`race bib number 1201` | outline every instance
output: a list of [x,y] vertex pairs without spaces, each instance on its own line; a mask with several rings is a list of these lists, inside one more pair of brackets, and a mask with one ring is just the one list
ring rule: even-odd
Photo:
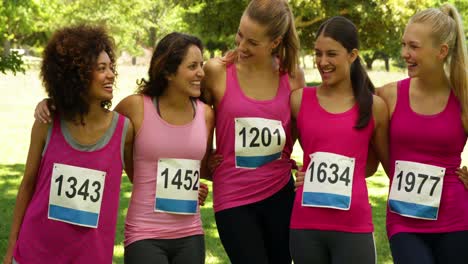
[[286,140],[286,135],[282,125],[281,121],[262,118],[235,118],[235,152],[236,168],[243,168],[254,169],[275,160],[280,159]]
[[98,224],[104,187],[106,172],[85,168],[55,163],[52,171],[51,184],[49,199],[49,203],[48,218],[54,220],[66,222],[71,224],[89,227],[96,228]]

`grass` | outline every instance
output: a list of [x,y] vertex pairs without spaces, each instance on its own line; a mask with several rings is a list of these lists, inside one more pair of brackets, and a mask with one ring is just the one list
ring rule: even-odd
[[[30,131],[33,121],[33,113],[36,103],[45,97],[38,75],[38,70],[28,70],[26,74],[10,75],[0,75],[0,85],[2,96],[0,104],[0,116],[3,128],[0,132],[0,146],[2,146],[0,160],[0,257],[3,258],[6,248],[17,190],[24,170],[24,165],[29,144]],[[368,179],[368,184],[370,200],[373,210],[373,216],[378,256],[378,263],[392,263],[385,230],[385,212],[388,181],[381,169],[375,175]],[[218,236],[212,210],[212,198],[210,194],[206,204],[201,210],[206,238],[206,263],[229,263]],[[141,67],[120,66],[117,84],[118,89],[114,93],[114,105],[124,97],[132,93],[135,89],[135,79],[145,77],[146,67]],[[131,192],[131,185],[124,176],[122,188],[116,240],[114,250],[114,263],[123,263],[123,238],[124,220]],[[402,73],[371,72],[370,77],[377,86],[403,78],[406,76]],[[305,69],[307,83],[317,84],[321,79],[314,69]],[[293,159],[302,162],[302,151],[297,144],[293,153]]]

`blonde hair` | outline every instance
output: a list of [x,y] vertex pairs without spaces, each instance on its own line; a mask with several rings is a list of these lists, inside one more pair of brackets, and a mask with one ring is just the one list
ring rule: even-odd
[[[294,17],[286,0],[252,0],[249,4],[244,12],[248,17],[263,26],[267,29],[266,34],[273,40],[279,37],[282,37],[282,41],[273,52],[279,59],[280,70],[286,72],[292,76],[294,76],[299,60],[299,49],[300,47],[299,40],[294,23]],[[229,51],[225,57],[225,61],[232,62],[237,55],[235,51]]]
[[446,62],[447,70],[451,88],[461,104],[462,118],[464,124],[468,126],[468,76],[467,72],[468,60],[467,49],[462,21],[460,15],[455,7],[450,4],[443,4],[439,9],[433,8],[427,9],[416,14],[410,19],[410,23],[421,23],[430,25],[432,28],[432,36],[435,45],[448,44],[449,51]]

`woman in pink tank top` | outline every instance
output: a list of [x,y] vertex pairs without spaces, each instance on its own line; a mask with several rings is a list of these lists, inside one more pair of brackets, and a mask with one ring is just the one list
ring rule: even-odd
[[291,263],[289,248],[289,224],[294,194],[291,173],[290,155],[293,143],[289,106],[289,91],[304,87],[304,79],[302,71],[298,69],[299,42],[294,25],[294,17],[286,0],[254,0],[249,3],[241,18],[236,38],[236,50],[229,52],[223,59],[217,58],[208,61],[204,68],[206,75],[203,81],[204,98],[213,105],[216,112],[216,137],[218,160],[214,162],[213,189],[215,217],[220,238],[231,262],[235,264],[264,263]]
[[200,183],[200,177],[207,178],[206,157],[211,151],[214,122],[214,114],[212,108],[197,99],[201,93],[200,85],[204,74],[203,67],[202,42],[194,36],[175,32],[167,35],[158,43],[152,56],[148,73],[149,79],[142,79],[139,83],[138,94],[129,96],[118,104],[115,110],[130,118],[135,127],[134,170],[133,187],[125,224],[125,241],[124,262],[128,264],[163,263],[194,263],[203,264],[205,260],[205,250],[204,237],[200,215],[198,194],[202,192],[201,204],[207,196],[207,186]]
[[[468,257],[466,246],[468,242],[468,180],[466,168],[460,169],[461,155],[466,142],[468,129],[468,80],[467,69],[468,61],[462,20],[455,7],[446,3],[440,9],[432,8],[416,13],[410,20],[403,34],[401,55],[407,64],[409,78],[395,83],[390,83],[378,90],[378,94],[387,102],[390,114],[390,160],[389,167],[390,187],[387,210],[387,232],[393,257],[394,263],[468,263]],[[445,69],[446,65],[450,69],[447,76]]]
[[[55,105],[54,123],[50,125],[35,121],[31,133],[31,141],[23,179],[18,192],[6,255],[3,263],[17,262],[23,264],[36,263],[112,263],[122,170],[124,159],[128,175],[132,175],[131,156],[133,144],[133,126],[128,124],[128,134],[125,130],[125,118],[109,110],[115,76],[115,58],[113,41],[103,28],[80,25],[57,30],[49,41],[44,51],[41,74],[47,93]],[[122,144],[126,144],[122,158]]]
[[371,209],[368,198],[366,183],[366,167],[369,148],[373,149],[385,165],[388,158],[388,116],[385,102],[373,94],[374,87],[361,64],[358,52],[359,45],[357,29],[353,23],[346,18],[337,16],[329,19],[322,24],[317,31],[315,45],[315,60],[322,79],[322,84],[317,87],[308,87],[291,92],[291,113],[297,124],[299,138],[304,154],[304,172],[298,174],[301,181],[296,183],[297,189],[291,220],[290,249],[295,264],[316,263],[320,264],[339,263],[361,263],[376,264],[376,258]]

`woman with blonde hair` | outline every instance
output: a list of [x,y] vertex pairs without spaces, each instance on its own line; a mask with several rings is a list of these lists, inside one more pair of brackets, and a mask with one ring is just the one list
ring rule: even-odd
[[289,100],[290,91],[304,86],[303,74],[298,68],[299,41],[295,30],[293,14],[286,0],[254,0],[249,3],[241,18],[236,38],[236,49],[224,57],[210,60],[205,67],[205,77],[202,84],[207,101],[214,106],[216,114],[216,136],[217,154],[222,157],[213,175],[214,211],[219,234],[224,247],[232,263],[291,263],[289,248],[289,225],[294,195],[294,188],[291,172],[290,154],[293,146]]
[[390,179],[391,183],[388,201],[387,220],[387,229],[392,253],[395,263],[468,263],[468,253],[466,247],[468,240],[468,191],[464,185],[462,176],[467,169],[459,169],[461,162],[461,154],[466,143],[468,128],[468,100],[467,55],[464,32],[460,16],[455,7],[445,3],[441,8],[431,8],[417,13],[410,20],[403,34],[401,54],[407,65],[409,78],[385,86],[378,90],[378,94],[385,100],[389,108],[390,118]]

